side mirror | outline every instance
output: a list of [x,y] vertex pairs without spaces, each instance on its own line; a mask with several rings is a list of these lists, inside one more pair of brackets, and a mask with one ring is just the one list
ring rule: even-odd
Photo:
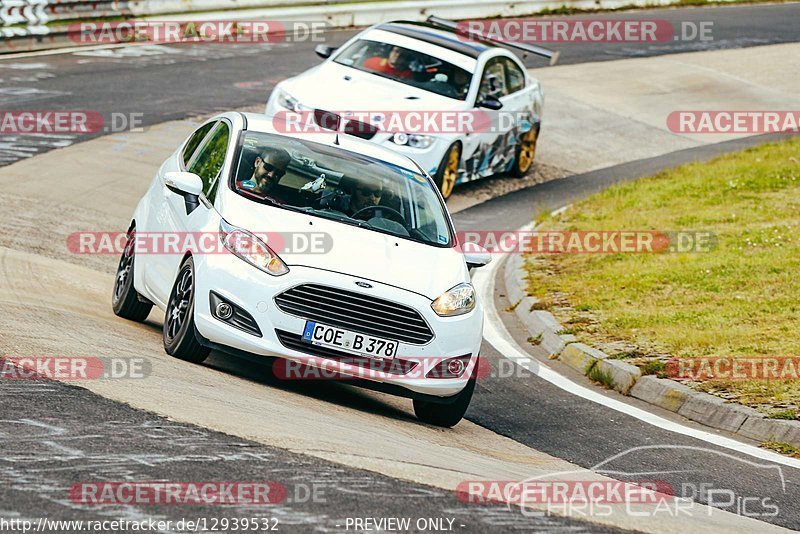
[[198,196],[202,194],[203,188],[202,179],[196,174],[188,172],[169,172],[165,174],[165,183],[168,188],[181,195],[191,195]]
[[193,212],[199,205],[199,198],[203,191],[203,184],[202,180],[198,175],[188,172],[167,172],[164,177],[165,186],[171,191],[184,197],[185,201],[187,215]]
[[492,262],[491,254],[485,249],[477,244],[471,243],[466,248],[464,255],[465,261],[469,269],[478,268],[487,265]]
[[320,44],[315,47],[315,54],[322,58],[326,59],[330,57],[336,49],[336,48],[324,44]]
[[476,107],[483,108],[496,111],[503,108],[503,104],[497,97],[493,96],[487,95],[477,102]]

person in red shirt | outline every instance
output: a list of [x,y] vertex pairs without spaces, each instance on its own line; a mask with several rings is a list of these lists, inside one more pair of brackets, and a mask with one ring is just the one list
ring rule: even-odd
[[412,72],[409,68],[411,60],[411,52],[397,46],[393,46],[387,58],[376,56],[370,58],[365,61],[363,65],[365,68],[376,72],[388,74],[395,77],[404,78],[412,78]]

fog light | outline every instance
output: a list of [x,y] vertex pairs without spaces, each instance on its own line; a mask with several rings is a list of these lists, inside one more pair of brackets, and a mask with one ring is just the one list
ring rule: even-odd
[[231,305],[225,302],[220,302],[216,308],[216,315],[221,319],[226,320],[231,318],[233,314],[233,309]]
[[452,375],[456,376],[460,376],[463,372],[465,368],[465,364],[463,360],[459,359],[452,359],[447,362],[447,371]]
[[250,334],[258,337],[262,337],[261,331],[255,319],[246,311],[240,306],[232,302],[228,301],[213,291],[210,291],[209,299],[210,298],[209,307],[213,316],[223,322],[233,327],[244,331]]
[[448,379],[455,378],[460,378],[464,373],[471,359],[471,354],[465,355],[441,361],[426,373],[426,378]]

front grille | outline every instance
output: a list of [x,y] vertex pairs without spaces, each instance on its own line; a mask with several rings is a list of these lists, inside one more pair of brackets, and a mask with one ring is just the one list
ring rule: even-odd
[[312,284],[305,284],[290,289],[275,297],[275,303],[282,311],[309,320],[377,337],[392,339],[411,344],[425,344],[432,340],[434,335],[429,326],[417,311],[407,306],[361,293],[342,289]]
[[397,358],[389,360],[363,357],[331,349],[317,346],[303,340],[301,335],[276,329],[276,333],[280,342],[284,347],[311,355],[360,367],[379,372],[398,375],[404,375],[409,373],[417,366],[419,362]]

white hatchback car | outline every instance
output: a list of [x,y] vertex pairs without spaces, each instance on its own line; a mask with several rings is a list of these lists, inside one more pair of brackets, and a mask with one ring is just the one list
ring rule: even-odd
[[[559,54],[532,45],[505,43],[478,38],[467,38],[456,23],[433,17],[426,23],[401,21],[379,24],[363,31],[337,49],[321,44],[315,50],[325,61],[299,75],[281,82],[273,89],[264,112],[272,117],[282,113],[321,110],[340,114],[358,135],[411,157],[433,176],[443,196],[447,198],[457,184],[505,172],[518,176],[526,175],[532,165],[542,117],[543,93],[540,83],[530,75],[521,60],[506,48],[513,47],[555,60]],[[346,116],[401,114],[413,112],[444,113],[473,113],[478,110],[492,118],[492,126],[467,132],[445,127],[415,132],[374,129],[361,125],[364,121],[346,120]]]
[[[163,163],[132,216],[127,244],[119,263],[112,302],[116,315],[143,322],[154,304],[166,312],[162,340],[169,355],[201,363],[212,349],[270,356],[310,369],[334,371],[337,377],[358,378],[361,385],[412,398],[419,419],[440,426],[453,426],[462,418],[471,399],[482,336],[483,310],[470,283],[469,269],[491,261],[485,250],[465,255],[458,246],[450,216],[430,176],[408,158],[359,138],[332,134],[292,137],[276,134],[271,121],[262,115],[230,112],[205,122]],[[316,251],[302,244],[314,241],[321,245]]]

